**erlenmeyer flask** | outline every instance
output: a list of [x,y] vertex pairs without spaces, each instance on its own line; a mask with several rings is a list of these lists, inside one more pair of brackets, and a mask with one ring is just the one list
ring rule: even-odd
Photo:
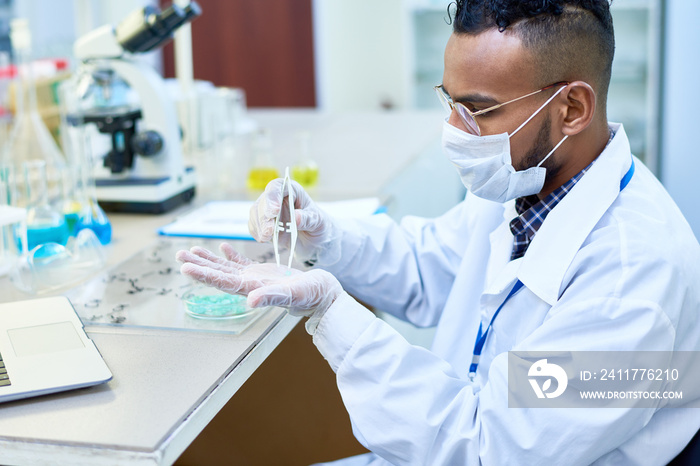
[[44,243],[53,242],[65,245],[69,236],[69,230],[63,214],[54,208],[49,201],[47,176],[46,171],[46,162],[38,160],[33,160],[24,163],[24,176],[25,198],[27,202],[27,241],[29,250]]
[[84,162],[78,171],[80,178],[80,182],[77,188],[81,208],[78,214],[77,230],[89,229],[93,231],[99,240],[101,244],[106,245],[111,241],[112,233],[111,223],[103,210],[99,205],[97,201],[95,181],[92,175],[93,171],[91,161],[88,157],[84,157]]
[[[18,78],[15,83],[16,109],[14,125],[10,133],[8,142],[5,146],[2,156],[2,164],[13,166],[17,175],[22,173],[26,163],[37,161],[44,161],[47,175],[47,184],[48,194],[51,199],[58,198],[61,194],[61,173],[65,166],[65,161],[56,143],[43,121],[38,111],[32,66],[28,59],[31,40],[27,21],[22,19],[14,19],[11,26],[11,35],[18,66]],[[13,201],[13,205],[20,207],[27,207],[27,201],[22,195],[28,190],[18,186],[19,196]],[[18,178],[16,183],[19,185],[25,180]]]

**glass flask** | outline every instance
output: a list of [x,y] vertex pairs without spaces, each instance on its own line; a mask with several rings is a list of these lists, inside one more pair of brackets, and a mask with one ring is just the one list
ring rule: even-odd
[[252,143],[253,159],[247,182],[248,188],[252,190],[264,190],[268,183],[272,180],[279,177],[279,172],[275,165],[272,153],[272,141],[269,129],[263,128],[256,133]]
[[111,242],[112,235],[112,229],[111,224],[107,216],[98,203],[96,193],[96,187],[92,172],[90,160],[86,158],[85,162],[78,171],[80,179],[78,186],[80,205],[76,227],[78,232],[88,228],[93,231],[103,246]]
[[97,200],[95,158],[101,158],[111,151],[111,135],[102,134],[93,119],[102,119],[110,115],[116,118],[120,115],[134,111],[134,107],[128,98],[129,88],[125,81],[110,69],[92,69],[82,68],[73,77],[59,85],[62,143],[71,167],[69,180],[72,184],[72,193],[70,199],[64,203],[63,213],[75,223],[74,228],[76,232],[90,228],[104,246],[111,241],[112,231],[111,223]]
[[41,244],[52,242],[65,245],[69,237],[69,229],[63,214],[53,207],[49,201],[49,195],[46,166],[46,162],[39,160],[32,160],[24,163],[24,197],[27,202],[27,248],[31,250]]
[[10,270],[10,279],[13,285],[22,291],[33,294],[39,294],[64,289],[79,283],[94,275],[103,268],[105,260],[102,246],[93,232],[87,229],[79,232],[76,237],[71,237],[65,246],[54,242],[41,244],[20,257],[16,262],[16,266]]
[[27,207],[28,200],[23,196],[29,190],[21,186],[25,179],[20,177],[24,169],[25,164],[40,161],[44,162],[47,182],[47,193],[50,199],[57,199],[61,194],[61,182],[62,172],[65,168],[65,161],[62,154],[55,141],[42,119],[38,109],[32,64],[28,59],[31,41],[26,20],[16,19],[12,21],[11,35],[17,61],[18,77],[15,82],[16,109],[13,127],[10,132],[8,142],[3,148],[2,163],[14,167],[14,172],[17,176],[17,195],[12,204],[19,207]]

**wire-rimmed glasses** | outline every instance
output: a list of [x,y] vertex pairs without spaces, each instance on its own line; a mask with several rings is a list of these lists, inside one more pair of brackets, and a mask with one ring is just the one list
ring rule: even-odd
[[453,102],[452,98],[445,92],[442,84],[435,86],[434,88],[441,103],[445,109],[450,113],[455,110],[469,132],[474,135],[481,136],[481,131],[475,117],[497,109],[503,106],[520,100],[560,85],[568,85],[570,82],[563,81],[559,81],[532,92],[525,95],[475,112],[468,109],[465,105],[460,102]]

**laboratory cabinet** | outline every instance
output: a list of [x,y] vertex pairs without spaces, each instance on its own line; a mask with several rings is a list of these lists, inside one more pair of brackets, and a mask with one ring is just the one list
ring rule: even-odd
[[[662,0],[614,0],[611,5],[616,37],[616,49],[608,102],[608,120],[623,123],[630,140],[633,153],[642,159],[651,170],[658,174],[659,160],[659,136],[661,124],[660,99],[662,60]],[[452,29],[445,24],[448,19],[447,8],[451,2],[447,0],[404,0],[406,24],[405,30],[410,39],[411,51],[407,60],[408,73],[411,77],[408,95],[412,106],[419,108],[440,108],[434,94],[433,87],[442,81],[444,48]]]

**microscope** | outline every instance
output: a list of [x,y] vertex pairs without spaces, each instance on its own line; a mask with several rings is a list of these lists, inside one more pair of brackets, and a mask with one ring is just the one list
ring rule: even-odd
[[161,76],[147,63],[137,60],[134,55],[155,50],[171,39],[175,30],[202,14],[199,5],[193,1],[183,8],[174,4],[163,11],[152,5],[134,11],[117,26],[105,25],[79,38],[74,45],[74,52],[80,63],[76,73],[61,91],[64,108],[67,151],[84,154],[82,160],[91,165],[96,187],[96,197],[103,210],[115,212],[163,213],[191,200],[195,193],[195,176],[193,168],[184,165],[181,135],[175,104]]

